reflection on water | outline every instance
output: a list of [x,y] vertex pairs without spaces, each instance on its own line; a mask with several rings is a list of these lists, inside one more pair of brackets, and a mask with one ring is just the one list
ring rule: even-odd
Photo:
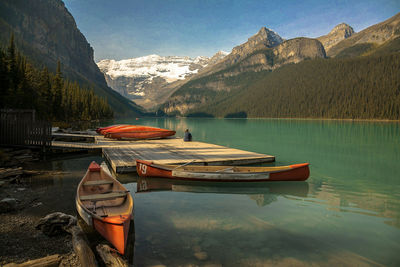
[[229,183],[225,182],[210,182],[188,181],[180,181],[172,179],[162,178],[148,178],[140,177],[137,181],[137,193],[166,191],[198,193],[219,194],[237,194],[246,195],[251,199],[255,201],[258,206],[265,206],[276,200],[278,195],[287,196],[307,197],[308,189],[308,182],[272,182],[233,182]]
[[[279,265],[309,266],[311,263],[319,266],[377,266],[380,262],[364,252],[377,249],[359,249],[361,232],[368,231],[370,237],[363,237],[364,241],[375,241],[377,247],[387,245],[374,239],[383,237],[386,243],[390,237],[381,232],[377,238],[369,228],[377,222],[367,222],[356,229],[347,229],[340,224],[342,210],[333,210],[329,208],[334,203],[328,203],[327,199],[316,197],[310,194],[309,183],[305,182],[261,183],[211,183],[179,181],[167,179],[139,178],[137,182],[137,193],[135,197],[135,219],[138,226],[136,240],[135,263],[139,266],[159,265],[174,266],[190,265],[237,266],[254,266]],[[377,253],[385,255],[380,259],[389,266],[397,261],[395,250]],[[349,228],[354,227],[354,221],[358,223],[370,215],[356,211],[346,221],[351,223]],[[326,192],[335,194],[334,190],[327,188]],[[341,236],[342,231],[346,232],[346,237]],[[393,239],[390,245],[396,245]]]
[[[180,137],[186,128],[192,129],[193,139],[277,156],[276,165],[310,162],[310,178],[305,182],[220,184],[216,183],[180,182],[165,179],[139,178],[135,175],[119,175],[118,179],[133,193],[135,204],[135,236],[134,261],[136,266],[267,266],[311,266],[400,266],[400,174],[398,170],[400,159],[400,128],[398,123],[288,120],[198,119],[141,119],[132,123],[174,129]],[[49,203],[55,207],[74,209],[73,201],[77,183],[83,175],[91,159],[87,158],[54,161],[48,167],[54,170],[66,172],[49,178],[37,187],[46,191],[49,199],[59,195],[62,203]],[[128,123],[133,121],[117,121],[111,123]]]
[[[275,189],[275,184],[255,188],[262,191],[235,193],[236,188],[229,188],[229,193],[220,191],[228,189],[173,185],[163,183],[153,188],[147,183],[149,194],[136,194],[136,220],[139,228],[136,249],[140,251],[135,260],[140,267],[152,263],[164,264],[169,266],[218,264],[228,266],[298,265],[308,266],[312,264],[329,266],[336,265],[354,266],[377,265],[398,266],[400,261],[400,211],[400,175],[397,168],[400,157],[400,128],[398,123],[335,121],[319,121],[256,119],[251,120],[233,119],[147,119],[139,123],[178,130],[177,135],[182,136],[184,129],[190,128],[195,140],[204,141],[277,156],[276,166],[302,162],[310,162],[310,176],[304,189],[301,185],[291,191],[287,188]],[[165,255],[177,255],[175,262]],[[140,192],[140,178],[137,185]]]

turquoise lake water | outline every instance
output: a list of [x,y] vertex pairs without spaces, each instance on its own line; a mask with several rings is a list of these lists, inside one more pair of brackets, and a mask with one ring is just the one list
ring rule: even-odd
[[207,142],[276,156],[276,162],[268,165],[283,165],[305,162],[310,162],[310,178],[305,182],[228,184],[192,183],[178,184],[149,179],[127,184],[134,191],[144,191],[135,194],[135,262],[137,266],[163,265],[168,266],[308,266],[312,265],[333,266],[400,266],[400,123],[303,120],[253,119],[140,119],[136,121],[117,121],[121,123],[130,123],[175,129],[178,136],[183,136],[184,129],[189,128],[194,140]]
[[[184,129],[189,128],[194,140],[217,144],[276,156],[276,162],[263,165],[283,165],[305,162],[310,162],[310,178],[305,182],[289,182],[222,184],[193,182],[180,183],[158,179],[139,179],[136,174],[118,176],[134,196],[134,257],[134,266],[368,266],[400,266],[400,123],[303,120],[263,119],[194,119],[146,119],[106,122],[148,125],[177,130],[177,136],[183,136]],[[72,212],[76,187],[91,160],[102,161],[100,156],[92,155],[88,157],[52,160],[49,169],[66,171],[66,174],[53,179],[46,187],[66,199],[72,199],[55,205],[54,209]],[[41,213],[48,214],[49,205]]]

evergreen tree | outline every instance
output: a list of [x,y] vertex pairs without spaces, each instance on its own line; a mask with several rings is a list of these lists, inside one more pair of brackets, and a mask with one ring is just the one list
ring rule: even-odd
[[[61,70],[61,62],[57,63],[57,71],[55,75],[51,74],[45,67],[40,72],[27,62],[25,57],[18,52],[15,47],[13,34],[10,39],[10,43],[6,50],[0,49],[0,87],[1,93],[0,108],[35,108],[39,117],[47,120],[60,121],[92,120],[102,118],[111,118],[114,114],[106,101],[94,94],[93,90],[81,88],[76,82],[72,83],[64,79]],[[102,104],[107,111],[103,113],[98,110]]]
[[0,52],[0,96],[1,94],[0,101],[0,108],[4,108],[7,102],[8,98],[9,83],[9,79],[6,59],[6,55],[1,49]]
[[47,68],[45,67],[44,67],[39,76],[39,86],[38,84],[40,100],[39,101],[38,108],[42,117],[46,119],[47,120],[51,120],[52,118],[52,107],[53,109],[52,102],[52,88],[50,79],[50,75]]
[[9,78],[7,94],[8,98],[6,100],[6,106],[10,106],[11,107],[16,105],[16,95],[18,80],[18,73],[16,59],[16,50],[14,40],[14,34],[12,33],[7,51],[6,61],[7,67],[7,74]]
[[64,115],[61,106],[62,100],[63,80],[62,74],[61,71],[61,64],[59,60],[58,59],[57,65],[57,69],[52,88],[53,97],[52,100],[52,112],[56,120],[63,120]]

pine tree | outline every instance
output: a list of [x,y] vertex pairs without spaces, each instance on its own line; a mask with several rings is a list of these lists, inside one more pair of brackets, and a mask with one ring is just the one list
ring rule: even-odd
[[16,50],[14,40],[14,35],[12,32],[10,39],[9,45],[7,51],[6,61],[7,67],[7,74],[9,78],[8,88],[7,93],[8,99],[6,99],[6,105],[10,107],[11,107],[15,106],[16,102],[16,95],[18,80],[18,73],[16,59]]
[[52,112],[54,116],[55,120],[64,120],[63,115],[64,115],[61,108],[62,98],[63,83],[63,79],[61,71],[61,64],[59,60],[57,63],[57,69],[52,88],[53,95],[52,104]]
[[39,90],[40,100],[38,106],[39,106],[39,110],[38,112],[47,120],[51,120],[53,116],[52,115],[52,100],[53,96],[52,91],[52,87],[50,79],[50,75],[47,68],[45,67],[44,67],[39,76]]
[[0,108],[4,108],[7,102],[8,96],[9,83],[7,65],[6,59],[6,55],[1,49],[0,52],[0,96],[1,94],[0,101]]
[[50,74],[46,67],[40,71],[27,62],[26,58],[16,50],[14,42],[14,37],[12,34],[9,45],[6,49],[0,49],[0,91],[1,95],[0,104],[0,108],[35,108],[39,117],[43,119],[55,121],[65,121],[88,120],[103,118],[109,118],[113,116],[110,106],[104,101],[105,108],[107,112],[106,114],[101,112],[99,107],[103,105],[103,99],[95,95],[92,89],[84,89],[76,82],[72,83],[68,80],[64,80],[61,70],[61,63],[58,61],[56,74]]

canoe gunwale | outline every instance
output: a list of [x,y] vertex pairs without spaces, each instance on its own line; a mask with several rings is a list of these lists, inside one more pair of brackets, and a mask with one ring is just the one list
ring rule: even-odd
[[[104,221],[104,218],[111,217],[113,216],[107,216],[103,217],[98,215],[94,213],[86,206],[83,201],[93,202],[103,201],[105,200],[84,200],[82,201],[80,198],[80,194],[79,189],[87,185],[83,184],[87,181],[86,180],[85,178],[89,175],[90,171],[89,168],[78,185],[75,199],[77,208],[79,207],[81,210],[78,209],[78,212],[88,225],[93,226],[93,220],[94,218],[101,221]],[[115,190],[114,192],[122,193],[122,192],[126,193],[124,202],[118,206],[122,205],[127,201],[131,201],[127,199],[130,198],[133,204],[133,200],[129,190]],[[115,182],[120,185],[123,186],[120,182],[112,177],[108,176],[110,175],[104,172],[105,175]],[[133,216],[133,211],[131,211],[129,215]],[[94,185],[88,185],[91,186],[96,186]],[[109,206],[105,206],[103,207],[107,207]],[[83,213],[85,214],[80,214]]]
[[171,176],[177,179],[188,179],[206,181],[230,181],[235,182],[235,181],[239,182],[252,181],[266,181],[270,179],[269,173],[225,173],[217,172],[219,173],[213,172],[199,172],[177,171],[172,171]]
[[[168,164],[163,165],[161,164],[139,162],[139,163],[147,165],[151,167],[167,171],[174,171],[179,169],[179,171],[193,172],[204,173],[210,173],[231,174],[263,174],[274,173],[293,170],[295,169],[304,167],[309,165],[310,164],[306,164],[299,166],[295,166],[287,165],[289,166],[269,167],[248,167],[251,168],[266,168],[264,169],[271,168],[278,168],[274,170],[262,171],[246,171],[248,172],[242,171],[225,171],[225,172],[217,170],[203,171],[199,171],[185,170],[185,167],[191,168],[189,167],[191,166],[184,166],[180,168],[180,165],[172,165],[168,166]],[[229,169],[238,168],[245,168],[247,167],[239,166],[221,166],[221,168],[231,168]],[[198,168],[203,166],[196,166],[194,166]],[[208,167],[210,166],[205,166],[203,167]],[[218,167],[216,166],[211,166],[214,167]]]
[[[228,182],[252,182],[275,181],[305,181],[309,176],[309,163],[293,164],[293,165],[273,167],[254,167],[232,166],[192,166],[160,164],[156,164],[150,161],[138,160],[136,165],[139,176],[152,177],[159,177],[182,180]],[[225,171],[229,169],[232,171]]]
[[[81,180],[78,186],[75,200],[78,213],[87,224],[92,227],[115,247],[122,256],[126,252],[130,222],[133,218],[133,200],[132,196],[126,188],[117,180],[110,175],[96,163],[92,162],[85,175]],[[112,188],[112,192],[116,192],[125,195],[110,199],[87,199],[81,200],[81,196],[100,195],[110,188],[101,187],[94,191],[90,190],[87,192],[83,184],[87,181],[103,180],[104,179],[109,179],[113,181]],[[120,203],[119,201],[114,201],[119,198],[123,198]],[[110,206],[107,204],[119,204],[115,206]],[[97,202],[101,202],[99,206],[95,206]],[[100,205],[104,203],[104,207]]]

